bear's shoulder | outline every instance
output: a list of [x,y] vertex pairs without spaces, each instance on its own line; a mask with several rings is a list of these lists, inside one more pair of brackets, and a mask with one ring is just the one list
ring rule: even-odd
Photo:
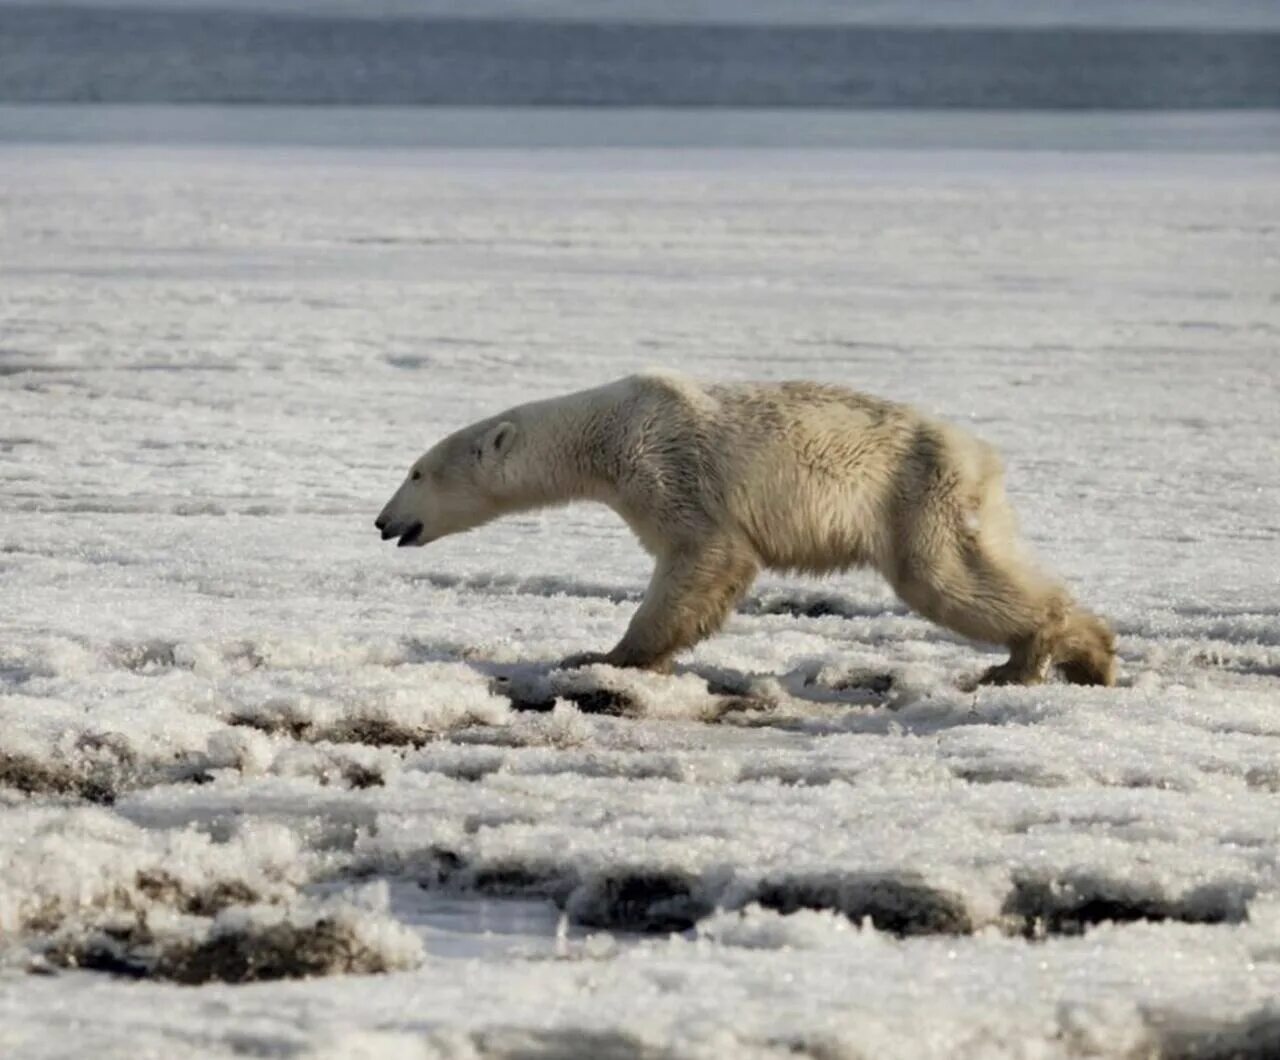
[[661,369],[648,369],[633,374],[619,381],[636,391],[664,395],[677,396],[702,395],[705,391],[705,387],[695,379],[677,371]]
[[614,385],[624,388],[628,395],[638,400],[641,407],[655,408],[660,412],[665,408],[673,414],[683,410],[702,416],[714,414],[718,404],[714,388],[679,372],[664,370],[645,370],[626,377]]

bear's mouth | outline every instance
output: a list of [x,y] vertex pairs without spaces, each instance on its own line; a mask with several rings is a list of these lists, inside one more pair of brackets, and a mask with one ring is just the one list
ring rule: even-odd
[[419,539],[421,536],[424,526],[422,522],[416,522],[412,524],[401,534],[397,543],[397,547],[409,547],[420,543]]

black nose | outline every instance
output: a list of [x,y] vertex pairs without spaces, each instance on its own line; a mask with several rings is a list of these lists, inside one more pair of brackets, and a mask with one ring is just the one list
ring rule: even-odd
[[381,531],[386,527],[388,520],[384,515],[381,515],[375,519],[375,528]]

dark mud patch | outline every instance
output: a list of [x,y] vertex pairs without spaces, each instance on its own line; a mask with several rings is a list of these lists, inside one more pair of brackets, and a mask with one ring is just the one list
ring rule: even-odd
[[544,897],[557,902],[572,923],[584,927],[646,934],[688,931],[718,908],[741,908],[754,902],[784,914],[804,909],[836,911],[859,923],[868,918],[876,928],[899,935],[970,934],[976,928],[962,898],[918,880],[880,875],[773,876],[759,881],[734,881],[730,878],[706,878],[660,867],[610,868],[584,874],[568,866],[507,862],[472,865],[456,852],[434,848],[416,863],[423,888],[444,887],[502,897]]
[[406,967],[402,958],[374,947],[337,918],[320,918],[309,924],[279,923],[264,927],[217,931],[204,940],[177,942],[158,940],[143,926],[123,930],[93,930],[81,940],[57,942],[41,955],[51,967],[95,971],[118,977],[166,980],[185,985],[200,985],[212,982],[239,983],[340,975],[385,973]]
[[311,726],[304,735],[311,742],[353,743],[371,746],[420,748],[440,738],[440,732],[420,727],[408,726],[382,717],[357,715],[326,726]]
[[43,762],[25,755],[0,753],[0,787],[11,788],[26,795],[72,797],[103,805],[110,805],[115,802],[120,790],[117,779],[111,772],[80,768],[58,762]]
[[155,963],[153,976],[187,985],[198,985],[210,982],[239,983],[338,975],[387,973],[404,965],[371,945],[337,918],[321,918],[306,926],[288,923],[220,932],[199,943],[177,946],[163,952]]
[[380,716],[358,714],[327,723],[319,723],[286,707],[236,712],[226,718],[227,725],[255,729],[268,735],[282,735],[299,742],[314,743],[357,744],[374,747],[419,749],[442,738],[445,734],[437,729],[408,725]]
[[829,687],[834,692],[847,692],[851,691],[868,692],[878,695],[886,695],[894,689],[896,679],[893,673],[864,670],[855,670],[833,681]]
[[988,926],[1032,941],[1050,936],[1077,936],[1100,924],[1173,921],[1204,925],[1244,923],[1257,888],[1245,882],[1202,886],[1173,896],[1129,880],[1089,876],[1063,877],[1016,876],[996,919],[976,918],[963,894],[910,872],[775,872],[760,876],[723,865],[700,872],[659,865],[581,867],[554,857],[476,861],[468,852],[432,846],[398,869],[415,875],[421,886],[502,897],[537,897],[552,899],[576,926],[637,933],[685,932],[715,911],[741,909],[754,904],[787,916],[801,910],[830,911],[896,936],[967,935]]
[[293,716],[282,712],[271,714],[256,712],[252,713],[238,712],[230,715],[225,719],[229,726],[252,728],[269,735],[285,735],[295,740],[305,740],[314,728],[313,722],[309,719]]
[[37,962],[29,969],[34,972],[48,972],[54,969],[73,969],[97,972],[116,977],[132,979],[144,979],[153,977],[153,963],[148,952],[154,941],[143,925],[137,924],[124,928],[95,929],[79,939],[59,939],[44,949]]
[[[774,710],[777,701],[765,695],[753,694],[752,678],[716,670],[710,677],[693,670],[668,674],[634,671],[634,680],[607,667],[602,672],[583,668],[561,669],[557,663],[547,668],[522,667],[507,668],[491,677],[490,691],[507,699],[515,711],[549,713],[560,700],[571,704],[584,714],[612,717],[641,718],[648,716],[668,716],[665,681],[672,681],[670,695],[685,708],[677,713],[684,718],[710,723],[721,721],[731,714]],[[706,683],[704,688],[694,691],[688,682],[691,677]]]
[[[93,927],[117,938],[123,937],[120,932],[135,933],[144,929],[149,910],[158,905],[186,915],[210,918],[236,905],[269,904],[280,895],[264,895],[240,879],[230,878],[195,884],[183,881],[160,868],[138,870],[130,885],[123,883],[102,894],[89,906],[82,907],[54,897],[46,897],[33,908],[24,912],[22,930],[40,935],[56,934],[81,916],[91,916]],[[125,929],[101,927],[117,921],[126,925]]]
[[1175,921],[1193,924],[1241,923],[1247,919],[1247,903],[1254,893],[1251,888],[1202,887],[1174,899],[1128,881],[1089,877],[1070,880],[1052,880],[1029,878],[1017,880],[1004,905],[1002,912],[1011,919],[1014,929],[1029,939],[1054,935],[1081,935],[1093,926],[1105,923],[1119,923]]
[[210,917],[234,905],[250,904],[258,901],[260,896],[246,884],[237,880],[218,881],[202,888],[191,890],[175,877],[161,870],[145,870],[138,873],[135,881],[138,891],[151,900],[162,903],[187,914]]
[[585,677],[575,671],[560,671],[555,663],[548,667],[519,667],[495,675],[489,685],[491,693],[506,697],[515,711],[545,713],[552,711],[558,699],[572,702],[582,713],[615,716],[635,715],[640,709],[633,696],[621,689],[611,688],[589,676]]
[[162,767],[140,765],[131,745],[122,734],[113,732],[85,732],[78,737],[73,746],[54,749],[46,760],[20,753],[0,752],[0,786],[14,789],[26,795],[76,798],[103,805],[111,805],[122,792],[149,782],[179,782],[197,780],[201,772],[201,765],[181,761]]
[[714,904],[697,894],[696,881],[679,874],[649,870],[611,872],[589,879],[571,893],[564,909],[574,922],[583,926],[644,933],[686,931],[713,911]]
[[350,788],[357,790],[364,790],[375,787],[385,787],[385,777],[382,771],[352,763],[343,768],[343,777]]
[[[605,686],[585,688],[560,688],[550,694],[538,688],[522,687],[496,681],[490,688],[496,694],[505,696],[514,710],[522,712],[547,713],[553,710],[558,699],[572,703],[582,714],[610,717],[641,718],[648,713],[645,704],[629,691]],[[731,714],[767,712],[776,708],[776,701],[764,696],[718,695],[709,690],[705,705],[697,714],[697,719],[708,723],[718,721]]]
[[601,687],[600,688],[570,691],[564,691],[563,697],[574,703],[582,713],[597,714],[611,716],[631,716],[640,712],[639,706],[634,698],[625,691]]
[[936,934],[971,934],[975,928],[963,898],[915,879],[882,875],[862,875],[797,876],[765,878],[749,898],[764,907],[786,914],[803,909],[836,911],[859,923],[868,918],[877,929],[901,936]]
[[846,617],[846,611],[840,600],[820,597],[808,599],[794,599],[788,598],[759,602],[753,613],[765,615],[789,615],[793,617],[818,618],[835,616]]
[[496,682],[491,685],[491,690],[496,694],[505,696],[510,703],[513,710],[521,712],[548,713],[554,709],[556,702],[556,697],[543,695],[535,691],[527,692],[512,688],[501,682]]
[[152,977],[152,971],[146,963],[129,958],[119,947],[108,940],[99,939],[86,942],[84,946],[63,952],[49,962],[63,967],[96,972],[120,978],[143,979]]

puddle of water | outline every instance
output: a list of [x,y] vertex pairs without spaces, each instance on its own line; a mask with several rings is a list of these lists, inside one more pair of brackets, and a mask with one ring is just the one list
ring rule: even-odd
[[[609,934],[620,943],[625,941],[624,935],[588,930],[569,924],[550,899],[496,897],[425,890],[409,880],[390,882],[390,912],[396,919],[420,935],[429,956],[436,959],[467,959],[517,957],[538,959],[564,956],[569,945],[590,935]],[[321,891],[340,890],[339,885],[317,889]]]
[[437,958],[467,959],[516,955],[552,958],[562,951],[566,940],[584,934],[566,925],[560,928],[561,913],[551,900],[484,897],[425,891],[415,885],[392,888],[392,912],[397,918],[420,934],[428,953]]

